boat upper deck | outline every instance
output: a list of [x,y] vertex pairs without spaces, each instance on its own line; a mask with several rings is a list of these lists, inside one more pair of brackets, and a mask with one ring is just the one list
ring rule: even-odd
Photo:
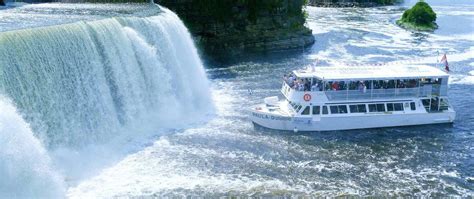
[[375,79],[379,80],[390,79],[405,79],[426,77],[435,78],[440,78],[449,76],[447,73],[437,68],[425,65],[393,65],[389,66],[344,66],[322,67],[309,67],[308,69],[298,70],[292,71],[296,76],[302,78],[316,78],[324,80],[362,80]]

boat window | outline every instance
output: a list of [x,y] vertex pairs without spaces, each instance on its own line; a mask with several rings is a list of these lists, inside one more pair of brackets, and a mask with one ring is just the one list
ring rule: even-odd
[[301,110],[302,106],[294,102],[290,102],[290,104],[297,114],[300,110]]
[[295,112],[299,112],[302,107],[301,105],[297,105],[295,110],[297,111]]
[[301,115],[309,115],[310,111],[310,106],[306,106],[304,110],[302,111]]
[[394,111],[394,104],[392,103],[387,103],[387,111]]
[[330,106],[331,114],[343,114],[348,113],[347,108],[347,106],[345,105],[339,105],[335,106]]
[[328,114],[328,110],[327,106],[323,106],[323,114]]
[[430,105],[430,99],[422,99],[422,103],[425,107],[429,107]]
[[347,108],[347,106],[345,105],[339,105],[338,108],[339,113],[344,113],[342,114],[347,113],[348,113]]
[[385,104],[369,104],[369,112],[385,112]]
[[394,110],[397,111],[403,111],[404,110],[403,107],[403,103],[394,103]]
[[339,113],[338,110],[338,106],[330,106],[331,114],[338,114]]
[[380,112],[385,112],[385,104],[377,104],[377,111]]
[[349,105],[351,113],[366,113],[367,111],[366,112],[366,108],[365,104],[360,104],[356,105]]
[[357,105],[349,105],[350,111],[352,113],[357,113],[358,111]]
[[358,110],[360,113],[366,113],[367,112],[366,107],[366,105],[364,104],[359,104],[358,106],[357,104]]
[[367,105],[369,106],[369,112],[377,112],[377,109],[375,104],[371,104]]
[[416,110],[416,107],[415,102],[411,102],[410,105],[411,110]]
[[320,113],[320,106],[313,106],[312,113],[314,115],[319,115]]
[[442,98],[440,102],[440,106],[439,110],[441,111],[448,110],[449,106],[448,100],[443,98]]

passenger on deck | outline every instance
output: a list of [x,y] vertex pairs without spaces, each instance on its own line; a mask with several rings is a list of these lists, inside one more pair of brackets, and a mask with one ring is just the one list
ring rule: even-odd
[[299,83],[296,79],[294,82],[293,80],[293,84],[292,88],[296,90],[298,90],[299,84]]
[[299,80],[301,81],[298,83],[298,90],[300,91],[304,91],[305,89],[305,83],[304,85],[303,80]]
[[309,80],[308,79],[304,79],[304,91],[310,91],[311,89],[311,85],[309,84],[311,84]]
[[293,88],[294,86],[294,82],[295,84],[296,79],[291,73],[288,78],[288,82],[287,82],[290,87]]
[[314,83],[311,87],[311,91],[318,91],[319,90],[318,86],[319,88],[319,84],[318,83]]
[[333,82],[332,86],[332,90],[336,90],[334,91],[339,90],[339,85],[337,81]]
[[361,92],[364,92],[364,87],[366,90],[365,84],[361,81],[360,81],[358,86],[358,90]]

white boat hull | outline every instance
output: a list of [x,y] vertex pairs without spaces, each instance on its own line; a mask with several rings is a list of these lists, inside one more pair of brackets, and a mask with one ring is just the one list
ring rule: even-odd
[[299,131],[327,131],[342,130],[359,129],[376,128],[389,127],[406,126],[431,124],[452,123],[455,118],[455,112],[450,109],[444,112],[430,113],[393,113],[389,112],[385,113],[373,113],[342,115],[331,115],[314,117],[308,116],[310,117],[297,116],[293,117],[289,116],[280,116],[267,113],[262,113],[256,110],[252,110],[250,118],[254,123],[267,128],[280,130]]

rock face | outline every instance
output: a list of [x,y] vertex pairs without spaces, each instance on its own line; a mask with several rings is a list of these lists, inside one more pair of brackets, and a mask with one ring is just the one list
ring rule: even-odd
[[309,0],[309,5],[313,6],[322,7],[372,7],[377,6],[392,5],[401,1],[402,0]]
[[0,6],[5,6],[5,4],[4,0],[0,0]]
[[194,37],[196,42],[201,49],[203,55],[207,60],[220,62],[224,62],[244,56],[248,54],[302,48],[313,44],[315,40],[310,29],[305,26],[305,14],[303,10],[305,0],[219,0],[215,1],[209,0],[159,0],[159,4],[167,7],[176,12],[185,23]]
[[409,29],[420,31],[433,31],[438,28],[438,27],[435,21],[437,17],[435,12],[432,9],[425,1],[420,1],[411,8],[405,11],[400,19],[396,23],[400,26],[404,28]]

